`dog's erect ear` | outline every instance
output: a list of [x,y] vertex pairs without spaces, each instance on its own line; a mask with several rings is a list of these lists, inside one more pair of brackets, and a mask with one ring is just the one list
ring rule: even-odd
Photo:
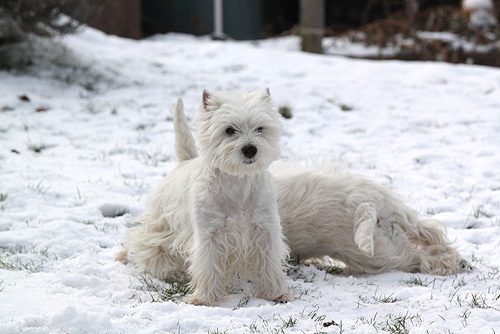
[[259,91],[260,98],[264,101],[269,102],[270,100],[270,92],[269,88],[262,89],[264,90]]
[[213,111],[218,109],[222,106],[224,102],[220,97],[219,95],[215,94],[215,95],[210,93],[206,90],[203,90],[203,98],[202,96],[203,102],[203,109],[208,112]]
[[203,91],[203,106],[205,111],[208,111],[208,102],[211,97],[211,95],[208,91],[204,90]]

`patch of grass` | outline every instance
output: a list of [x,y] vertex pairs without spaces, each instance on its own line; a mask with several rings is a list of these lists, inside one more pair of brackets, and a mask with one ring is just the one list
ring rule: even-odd
[[313,310],[309,312],[307,316],[311,319],[316,322],[322,322],[326,319],[326,315],[324,314],[318,314],[319,308],[317,305]]
[[133,152],[133,153],[138,160],[142,161],[145,165],[150,166],[156,167],[161,163],[171,161],[171,157],[168,153],[164,152],[163,148],[156,148],[158,149],[149,150],[145,150],[137,151]]
[[399,301],[400,300],[392,296],[392,294],[388,295],[390,296],[385,296],[385,295],[377,297],[374,296],[374,299],[378,300],[381,303],[394,303]]
[[404,284],[410,287],[416,286],[420,286],[427,287],[434,283],[435,281],[435,279],[429,281],[428,279],[423,279],[417,276],[412,276],[409,278],[400,280],[400,283]]
[[476,220],[477,219],[481,217],[491,218],[494,216],[486,212],[483,205],[476,205],[478,206],[473,206],[473,216]]
[[462,306],[462,301],[463,303],[462,297],[460,293],[458,293],[460,289],[456,289],[450,297],[449,300],[450,304],[455,301],[459,306]]
[[308,267],[308,265],[300,264],[302,265],[294,266],[290,266],[287,272],[287,275],[291,277],[293,280],[297,280],[301,279],[306,283],[312,283],[316,279],[317,273],[308,273],[307,270],[303,270]]
[[2,202],[6,201],[8,197],[8,193],[0,193],[0,202]]
[[138,131],[142,131],[147,130],[154,127],[156,125],[153,123],[148,123],[146,124],[142,123],[138,125],[137,125],[135,129]]
[[299,319],[296,319],[291,316],[289,316],[289,318],[285,320],[281,319],[281,316],[280,319],[282,323],[282,325],[281,323],[282,328],[291,328],[295,326],[297,324],[298,320]]
[[410,315],[408,312],[404,314],[390,314],[386,315],[385,320],[379,320],[377,312],[372,318],[360,317],[356,320],[356,323],[352,327],[352,329],[355,329],[358,322],[373,327],[377,333],[380,332],[384,333],[399,334],[409,334],[411,327],[417,327],[422,325],[421,315],[419,314]]
[[339,104],[340,109],[345,112],[348,112],[353,110],[354,108],[350,105],[345,104],[341,103],[342,104]]
[[378,326],[378,322],[377,319],[378,313],[375,313],[373,317],[369,318],[367,318],[364,316],[359,317],[356,321],[354,325],[353,324],[352,329],[355,329],[358,322],[362,323],[363,324],[368,325],[372,327],[377,331],[378,331],[377,326]]
[[[299,286],[300,288],[300,293],[296,294],[296,295],[295,299],[300,300],[302,296],[305,296],[310,295],[318,291],[319,289],[318,287],[312,288],[303,288]],[[292,288],[295,288],[297,286],[292,286]]]
[[98,107],[94,101],[89,101],[83,106],[83,110],[88,113],[92,115],[97,115],[102,112],[102,108]]
[[464,328],[467,327],[468,323],[468,319],[471,313],[467,308],[460,316],[462,324]]
[[48,146],[44,144],[28,144],[27,148],[31,151],[38,154],[42,153],[42,152],[48,148]]
[[292,116],[292,111],[290,106],[285,105],[278,107],[278,111],[281,116],[286,119],[291,119],[293,115]]
[[50,187],[44,184],[42,179],[36,185],[34,185],[30,183],[27,186],[27,188],[38,194],[43,195],[44,195],[48,192]]
[[284,334],[290,332],[286,329],[289,329],[295,327],[299,321],[298,319],[291,316],[285,319],[284,319],[279,316],[274,315],[269,318],[265,318],[259,317],[259,320],[254,321],[252,324],[248,325],[248,329],[249,329],[251,333],[280,334]]
[[387,295],[389,296],[383,295],[377,296],[376,291],[373,297],[369,297],[359,296],[359,298],[362,302],[367,303],[373,304],[376,303],[394,303],[400,301],[400,300],[394,297],[393,298],[393,294]]
[[137,160],[146,165],[156,167],[161,163],[168,162],[172,160],[172,156],[161,147],[156,147],[144,149],[140,149],[130,148],[119,145],[115,145],[114,148],[107,152],[103,151],[101,152],[103,161],[105,161],[112,156],[126,154],[133,157]]
[[111,225],[105,222],[101,224],[98,224],[97,222],[89,220],[86,220],[82,222],[82,223],[89,226],[93,226],[95,229],[96,230],[100,232],[106,233],[109,231],[115,231],[119,228],[117,226]]
[[422,322],[420,314],[410,315],[407,313],[403,315],[401,314],[395,316],[391,314],[389,314],[385,323],[381,329],[389,333],[398,334],[408,334],[410,329],[409,326],[421,326]]
[[246,295],[242,297],[235,308],[232,309],[235,310],[239,308],[244,307],[248,304],[251,299],[251,296],[247,295]]
[[22,270],[24,269],[30,271],[34,268],[34,263],[31,259],[31,262],[23,263],[19,261],[12,261],[12,264],[9,260],[10,256],[6,256],[0,255],[0,269],[3,269],[11,271]]
[[127,149],[118,145],[119,144],[115,144],[115,147],[108,152],[108,154],[107,154],[103,152],[103,155],[108,155],[112,156],[115,155],[119,155],[127,153]]
[[[465,296],[459,293],[459,288],[449,297],[450,304],[454,303],[461,307],[477,308],[482,309],[493,309],[500,312],[500,310],[488,304],[487,299],[486,293],[482,292],[470,293],[466,293]],[[497,295],[492,297],[493,300],[497,300],[499,296]],[[491,294],[495,292],[488,290],[487,294]]]
[[[477,293],[471,295],[471,300],[468,305],[472,308],[489,309],[494,309],[498,311],[498,309],[487,304],[485,295],[482,293],[477,292]],[[497,299],[498,295],[497,297],[494,297],[494,299]]]
[[191,289],[187,284],[179,282],[175,282],[171,284],[166,284],[166,287],[159,283],[154,282],[152,278],[143,274],[139,279],[141,286],[136,288],[141,291],[148,292],[150,296],[150,300],[152,303],[169,301],[178,302],[183,298],[190,293]]
[[229,330],[227,329],[223,331],[221,331],[218,329],[214,330],[210,330],[209,329],[208,334],[224,334],[228,333]]
[[354,107],[351,105],[344,103],[338,101],[338,100],[334,98],[331,98],[327,99],[327,102],[331,103],[337,106],[344,112],[349,112],[354,110]]
[[171,332],[171,334],[181,334],[181,327],[179,322],[177,322],[177,330],[175,332]]
[[473,252],[469,260],[469,262],[474,263],[480,264],[484,264],[484,259],[482,258],[477,257]]
[[457,282],[455,278],[452,283],[453,288],[459,288],[465,286],[467,283],[463,277],[461,278],[460,278]]
[[3,269],[11,271],[27,271],[33,273],[40,272],[43,267],[45,263],[49,258],[48,249],[37,250],[35,246],[30,247],[32,248],[21,247],[17,247],[13,249],[2,249],[4,252],[0,256],[0,269]]
[[314,329],[310,329],[307,333],[323,334],[327,332],[321,331],[327,327],[338,326],[341,334],[345,332],[340,323],[340,325],[334,321],[325,321],[326,315],[319,312],[319,306],[314,304],[312,308],[305,308],[298,314],[294,314],[283,317],[278,314],[274,314],[270,317],[266,318],[261,317],[248,325],[244,325],[249,329],[244,331],[246,333],[280,334],[295,332],[305,333],[303,331],[297,329],[298,325],[302,323],[302,327],[306,324],[301,322],[304,321],[311,324],[310,319],[314,322]]

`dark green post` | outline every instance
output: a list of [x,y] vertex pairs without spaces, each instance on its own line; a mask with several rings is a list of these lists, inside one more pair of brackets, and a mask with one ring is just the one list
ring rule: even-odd
[[300,28],[302,40],[302,51],[317,53],[323,53],[322,40],[324,34],[325,16],[325,0],[300,0],[300,22],[301,28]]

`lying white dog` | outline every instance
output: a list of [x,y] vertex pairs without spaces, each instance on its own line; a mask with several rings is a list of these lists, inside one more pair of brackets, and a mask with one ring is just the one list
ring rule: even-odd
[[279,162],[271,165],[271,172],[276,180],[280,218],[293,257],[303,260],[316,257],[329,256],[345,263],[352,274],[368,273],[372,274],[396,270],[446,275],[470,268],[468,264],[450,244],[444,232],[444,225],[437,220],[421,219],[416,211],[410,208],[390,190],[364,177],[332,168],[306,169],[289,163]]

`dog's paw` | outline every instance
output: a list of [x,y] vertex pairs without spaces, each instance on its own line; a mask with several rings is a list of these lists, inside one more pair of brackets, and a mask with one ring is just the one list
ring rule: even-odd
[[209,304],[205,301],[197,298],[193,298],[191,297],[186,300],[186,301],[189,305],[190,304],[197,306],[206,306]]
[[128,250],[126,249],[122,249],[121,251],[117,253],[115,257],[115,261],[118,261],[123,263],[124,264],[128,264]]
[[293,292],[290,290],[288,290],[276,297],[267,300],[282,304],[287,303],[293,300]]
[[191,296],[186,299],[186,303],[197,306],[209,306],[213,305],[213,302],[210,302],[204,299],[197,297]]

